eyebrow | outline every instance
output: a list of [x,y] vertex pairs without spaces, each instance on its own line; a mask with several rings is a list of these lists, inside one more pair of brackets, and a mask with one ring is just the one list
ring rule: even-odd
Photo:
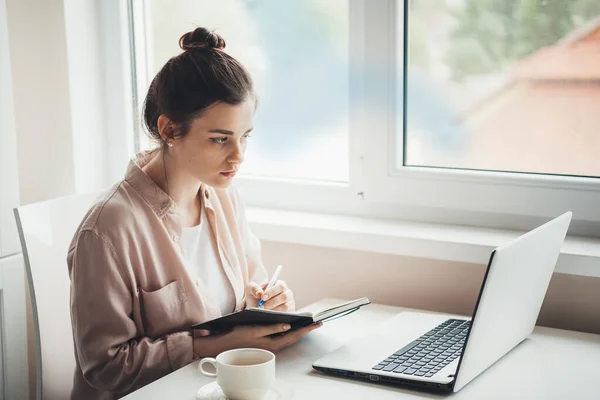
[[[218,133],[226,135],[230,135],[233,136],[234,134],[234,132],[228,130],[222,129],[214,129],[207,131],[210,133]],[[253,127],[249,129],[244,133],[248,133],[251,132],[254,128]]]

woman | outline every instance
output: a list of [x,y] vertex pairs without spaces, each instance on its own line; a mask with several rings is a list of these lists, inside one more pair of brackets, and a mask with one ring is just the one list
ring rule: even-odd
[[321,324],[317,324],[283,335],[269,335],[286,331],[290,326],[242,327],[221,336],[203,336],[190,330],[191,325],[254,305],[263,297],[266,309],[294,311],[294,293],[281,281],[266,292],[267,275],[260,259],[260,244],[248,228],[242,203],[230,184],[243,162],[256,104],[251,78],[242,65],[224,52],[225,42],[220,36],[201,27],[180,37],[182,53],[167,62],[153,80],[145,100],[144,119],[149,133],[160,145],[156,150],[140,154],[130,163],[124,179],[94,203],[78,230],[69,249],[68,262],[71,284],[71,313],[77,366],[72,399],[110,399],[120,397],[197,359],[237,347],[257,347],[276,351],[293,343]]

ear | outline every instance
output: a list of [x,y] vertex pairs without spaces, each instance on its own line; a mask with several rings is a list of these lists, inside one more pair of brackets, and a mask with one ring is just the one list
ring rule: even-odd
[[157,124],[158,130],[161,137],[164,142],[166,142],[172,135],[173,124],[172,124],[170,119],[164,114],[161,114],[158,119]]

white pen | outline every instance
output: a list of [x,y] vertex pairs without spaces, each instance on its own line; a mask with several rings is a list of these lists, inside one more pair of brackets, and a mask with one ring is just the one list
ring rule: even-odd
[[[279,276],[282,269],[282,265],[278,265],[268,285],[265,290],[265,292],[272,288],[275,284],[277,281]],[[257,306],[259,308],[263,306],[265,302],[262,298],[261,298]]]

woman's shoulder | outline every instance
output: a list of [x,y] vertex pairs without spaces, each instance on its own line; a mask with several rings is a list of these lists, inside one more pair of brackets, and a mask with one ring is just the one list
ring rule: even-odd
[[77,233],[78,234],[83,231],[91,231],[97,235],[103,237],[111,236],[114,231],[127,229],[135,225],[136,219],[139,213],[139,209],[145,207],[143,202],[135,198],[135,194],[128,190],[125,181],[120,181],[110,188],[101,193],[93,203],[82,221]]

